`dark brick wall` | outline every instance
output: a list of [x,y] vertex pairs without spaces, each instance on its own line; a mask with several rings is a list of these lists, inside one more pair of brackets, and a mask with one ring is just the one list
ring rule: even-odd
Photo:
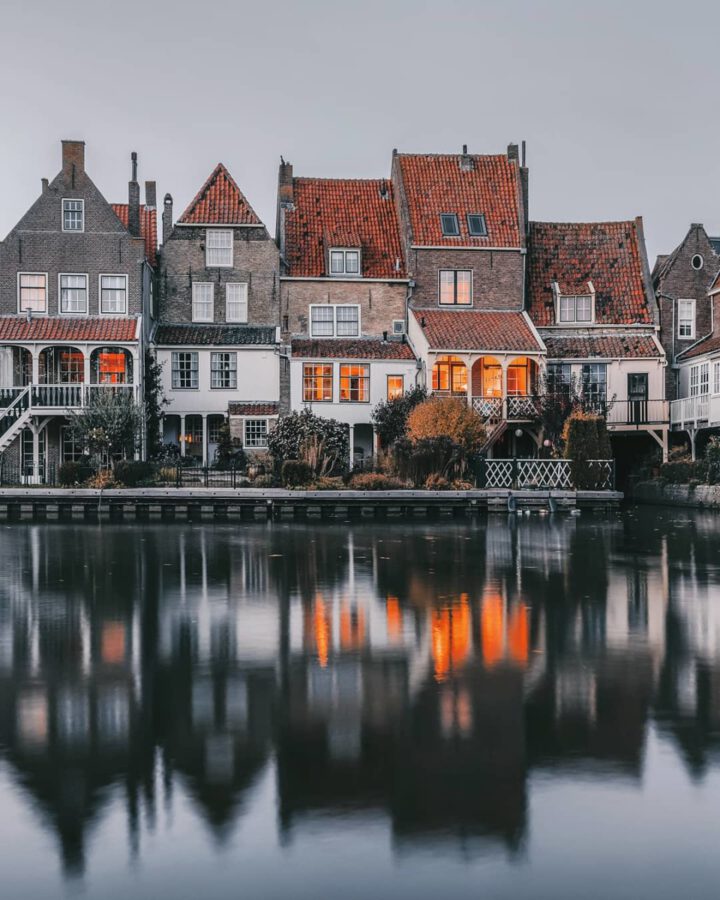
[[[59,315],[59,273],[88,275],[88,315],[99,315],[99,274],[128,274],[128,315],[136,316],[142,313],[142,286],[144,254],[144,240],[131,237],[116,216],[108,203],[84,171],[79,168],[81,158],[77,158],[73,177],[71,166],[66,166],[34,203],[0,246],[0,316],[18,313],[18,272],[39,272],[48,274],[48,315]],[[85,200],[85,230],[81,233],[62,232],[62,198]]]
[[[712,330],[712,307],[708,292],[712,281],[720,266],[720,258],[715,254],[702,225],[693,225],[678,249],[676,256],[666,273],[656,281],[661,326],[660,339],[665,349],[669,363],[666,375],[667,397],[673,400],[676,396],[675,384],[676,376],[671,366],[678,354]],[[680,339],[677,334],[677,305],[670,299],[695,299],[696,318],[694,339]],[[692,267],[691,260],[698,253],[704,258],[704,267],[698,271]]]
[[416,286],[413,292],[412,306],[418,308],[439,306],[439,269],[470,269],[473,273],[473,309],[522,310],[524,303],[524,276],[525,256],[519,251],[465,250],[431,250],[411,249],[408,260],[410,276],[415,280]]
[[287,316],[288,331],[296,336],[309,334],[309,308],[311,304],[356,304],[360,306],[361,328],[363,336],[379,336],[385,331],[392,332],[392,320],[405,319],[405,306],[408,284],[400,283],[368,282],[346,282],[329,280],[322,281],[281,281],[281,323],[284,329]]
[[279,255],[277,247],[264,228],[232,228],[234,236],[233,268],[205,268],[205,253],[206,229],[201,227],[175,226],[160,252],[160,264],[158,317],[160,321],[177,323],[192,322],[192,282],[214,282],[214,322],[225,323],[225,284],[229,282],[248,282],[248,324],[279,325]]

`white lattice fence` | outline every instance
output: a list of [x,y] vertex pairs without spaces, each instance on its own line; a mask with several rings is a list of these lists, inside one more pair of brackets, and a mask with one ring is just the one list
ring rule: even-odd
[[572,487],[572,482],[570,462],[566,460],[527,460],[523,459],[518,461],[517,487],[535,487],[568,489]]
[[509,488],[513,487],[514,475],[514,460],[490,459],[486,461],[485,476],[485,486],[489,488]]
[[546,460],[536,459],[489,459],[484,462],[484,469],[481,486],[487,488],[507,488],[573,489],[577,487],[599,490],[614,490],[614,464],[612,460],[596,460],[583,463],[577,472],[579,485],[574,484],[574,464],[571,460],[557,459]]

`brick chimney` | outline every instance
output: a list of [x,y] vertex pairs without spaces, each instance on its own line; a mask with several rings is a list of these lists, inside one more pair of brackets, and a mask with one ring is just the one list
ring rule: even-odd
[[137,178],[137,153],[132,151],[131,158],[132,176],[128,186],[128,202],[129,206],[128,215],[128,230],[133,237],[140,237],[141,233],[140,222],[140,188]]
[[512,143],[507,146],[507,157],[509,161],[519,162],[519,148],[517,144]]
[[292,204],[294,200],[293,189],[293,167],[291,163],[287,162],[281,157],[278,181],[278,200],[280,204],[286,206]]
[[166,193],[164,197],[164,202],[162,216],[162,241],[164,245],[169,238],[173,225],[173,199],[170,193]]
[[156,188],[156,181],[145,181],[145,205],[150,209],[155,209],[157,205],[156,196],[157,193]]
[[84,173],[85,169],[85,145],[84,141],[62,140],[62,170],[64,181],[71,187],[75,187],[76,178]]

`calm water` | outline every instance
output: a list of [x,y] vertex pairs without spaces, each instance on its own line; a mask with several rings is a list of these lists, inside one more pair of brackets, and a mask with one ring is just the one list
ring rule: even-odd
[[475,524],[168,526],[3,526],[0,532],[0,895],[8,900],[66,897],[213,900],[217,898],[604,898],[716,898],[720,871],[720,517],[681,511],[629,511],[600,516],[493,519]]

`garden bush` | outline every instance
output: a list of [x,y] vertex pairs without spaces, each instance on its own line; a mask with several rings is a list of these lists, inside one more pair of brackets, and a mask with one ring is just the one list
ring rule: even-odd
[[58,480],[61,486],[71,486],[81,483],[91,476],[92,472],[91,468],[87,464],[80,462],[66,461],[59,466],[58,473]]
[[310,466],[305,462],[301,460],[295,460],[289,459],[282,464],[281,475],[281,480],[284,487],[295,487],[307,485],[310,483],[313,477],[313,472]]
[[349,478],[348,487],[353,490],[372,491],[380,491],[401,489],[405,487],[403,483],[397,479],[380,473],[359,473]]
[[449,438],[454,444],[458,445],[467,453],[478,451],[485,439],[485,429],[480,415],[463,400],[456,398],[432,397],[412,408],[407,420],[407,435],[410,440],[416,442],[426,439]]
[[396,441],[406,436],[408,416],[415,407],[427,399],[427,390],[420,386],[409,390],[401,396],[394,399],[380,402],[373,411],[371,417],[372,422],[375,427],[381,446],[385,448],[389,447]]
[[129,487],[134,487],[142,483],[149,483],[153,478],[154,472],[153,467],[150,463],[142,461],[120,460],[115,463],[114,468],[114,479],[119,483]]
[[588,465],[588,461],[612,458],[605,419],[601,416],[575,409],[566,421],[563,431],[563,440],[565,447],[565,458],[571,460],[571,476],[575,489],[596,489],[603,486],[605,479],[604,472],[600,472]]
[[424,484],[425,489],[430,490],[451,490],[451,483],[444,476],[434,473],[429,475]]
[[665,463],[660,466],[660,477],[669,483],[674,484],[688,484],[692,482],[704,482],[708,473],[707,470],[707,464],[703,461],[694,461],[687,458],[685,459],[678,459]]
[[708,440],[705,452],[706,476],[708,484],[716,484],[720,483],[720,439],[716,436],[711,436]]
[[299,413],[295,412],[281,419],[268,437],[268,449],[276,464],[281,464],[286,460],[301,460],[311,449],[315,452],[321,451],[321,459],[317,460],[318,467],[315,473],[326,475],[341,474],[347,465],[349,450],[349,430],[347,424],[315,415],[307,409]]
[[450,480],[464,475],[471,458],[462,447],[445,434],[440,436],[413,441],[408,438],[396,442],[393,448],[393,455],[395,470],[398,476],[416,486],[422,486],[430,475],[438,475]]

